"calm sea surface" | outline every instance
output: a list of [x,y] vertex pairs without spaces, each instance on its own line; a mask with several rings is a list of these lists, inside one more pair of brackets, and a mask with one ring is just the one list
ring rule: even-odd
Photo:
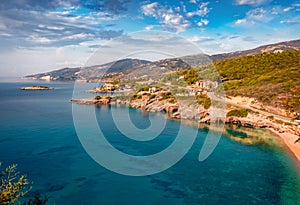
[[[151,176],[135,177],[120,175],[110,171],[97,164],[85,151],[76,134],[72,116],[72,105],[68,102],[72,98],[73,88],[73,83],[1,82],[0,87],[0,159],[4,166],[14,163],[18,164],[19,171],[26,174],[33,183],[33,190],[42,193],[47,193],[50,198],[48,204],[65,205],[96,204],[111,205],[132,204],[178,205],[211,204],[267,204],[300,204],[300,175],[293,159],[283,149],[281,145],[271,138],[269,134],[261,130],[247,129],[232,129],[227,127],[224,135],[212,155],[203,162],[198,162],[198,156],[204,141],[206,130],[199,129],[198,135],[192,147],[184,158],[168,170]],[[164,149],[173,141],[180,126],[178,122],[169,120],[164,131],[159,138],[150,142],[133,142],[122,136],[111,119],[111,111],[116,108],[120,115],[129,108],[98,107],[76,104],[84,109],[94,109],[99,123],[103,125],[103,132],[107,134],[110,142],[121,151],[131,154],[153,154]],[[149,115],[138,110],[130,109],[130,116],[133,123],[140,128],[147,128],[149,124]],[[18,88],[37,84],[48,85],[56,89],[48,91],[22,91]],[[157,114],[151,114],[151,118],[162,118]],[[91,94],[83,94],[91,97]],[[95,87],[91,84],[89,88]]]

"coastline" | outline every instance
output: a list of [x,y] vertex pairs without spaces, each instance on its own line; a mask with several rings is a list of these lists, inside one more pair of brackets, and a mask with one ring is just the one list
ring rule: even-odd
[[286,133],[281,133],[272,128],[267,128],[267,130],[271,132],[276,137],[281,141],[282,141],[284,145],[285,145],[289,152],[290,150],[291,154],[293,154],[298,163],[300,169],[300,143],[294,143],[298,138],[299,136],[290,133],[284,132]]
[[[287,149],[287,151],[291,153],[294,157],[297,162],[299,169],[300,167],[300,143],[293,143],[299,138],[298,131],[287,125],[280,125],[269,119],[265,116],[260,114],[255,113],[251,113],[246,117],[227,117],[224,124],[228,124],[239,125],[243,127],[254,128],[262,128],[266,130],[271,132],[274,136],[274,138],[282,142]],[[131,102],[124,100],[120,100],[112,101],[105,99],[96,100],[94,99],[87,99],[75,100],[73,99],[69,102],[73,103],[95,105],[123,105],[131,107],[136,109],[143,110],[150,112],[161,112],[163,109],[168,110],[168,106],[175,106],[165,102],[156,103],[152,103],[148,104],[147,101],[142,100],[135,100]],[[211,123],[217,123],[205,117],[199,120],[194,118],[192,119],[184,118],[187,116],[183,116],[176,114],[181,112],[179,110],[176,112],[168,111],[165,113],[168,118],[173,119],[181,119],[185,121],[191,121],[187,123],[193,126],[201,127],[201,125],[207,125]]]

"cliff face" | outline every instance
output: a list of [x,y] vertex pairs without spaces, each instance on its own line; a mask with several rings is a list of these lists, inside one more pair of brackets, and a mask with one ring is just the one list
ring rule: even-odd
[[169,118],[186,119],[195,119],[199,120],[209,116],[209,109],[204,109],[204,107],[196,102],[187,101],[185,102],[182,101],[178,102],[174,97],[170,97],[166,99],[163,98],[163,92],[155,95],[150,96],[146,95],[143,95],[141,99],[135,99],[130,101],[130,106],[134,108],[143,110],[151,112],[163,112],[167,114]]

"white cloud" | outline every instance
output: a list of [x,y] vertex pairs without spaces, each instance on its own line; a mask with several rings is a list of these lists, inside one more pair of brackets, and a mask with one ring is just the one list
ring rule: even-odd
[[85,39],[93,37],[95,35],[84,33],[78,33],[80,34],[76,34],[68,36],[63,38],[63,40],[75,40],[80,39],[85,40]]
[[154,2],[150,4],[143,5],[141,8],[144,14],[144,15],[149,16],[155,16],[157,15],[157,11],[159,6],[158,2]]
[[298,11],[298,7],[300,7],[300,4],[292,4],[292,5],[288,7],[283,9],[284,12],[288,12],[294,10]]
[[271,21],[274,17],[276,11],[275,10],[271,12],[267,12],[265,9],[261,8],[255,8],[257,9],[253,9],[247,12],[245,18],[236,20],[235,23],[235,25],[251,25],[255,24],[259,22],[267,22]]
[[196,4],[198,2],[195,0],[191,0],[188,2]]
[[205,19],[203,19],[202,22],[204,25],[208,25],[209,24],[209,20]]
[[193,12],[189,12],[185,15],[188,17],[200,16],[202,17],[207,15],[210,11],[209,7],[208,9],[208,4],[210,3],[206,2],[205,3],[201,3],[198,10],[197,10]]
[[148,31],[153,29],[155,27],[152,25],[148,25],[150,26],[146,26],[145,29],[146,30]]
[[264,4],[271,2],[271,0],[236,0],[236,4],[239,5],[251,5],[256,6]]
[[235,24],[238,25],[247,23],[247,19],[239,19],[235,21]]
[[282,24],[287,24],[291,25],[300,24],[300,20],[283,20],[279,22]]
[[196,24],[200,27],[205,26],[209,24],[209,20],[205,19],[202,19],[201,21]]
[[44,37],[40,37],[36,35],[30,35],[27,39],[27,40],[35,43],[48,44],[53,42],[55,41],[48,38]]
[[193,42],[200,42],[211,41],[214,39],[212,37],[206,36],[193,36],[187,39]]
[[177,14],[172,11],[174,10],[169,10],[166,14],[162,14],[163,22],[166,27],[171,29],[173,28],[178,32],[182,32],[186,30],[190,25],[188,21],[181,15],[177,13]]
[[288,12],[294,8],[292,7],[288,7],[282,10],[285,12]]
[[147,16],[151,16],[159,20],[163,27],[167,29],[174,30],[178,32],[182,32],[186,30],[190,25],[189,21],[187,21],[183,15],[178,12],[178,9],[173,10],[172,8],[168,8],[162,6],[156,2],[153,3],[144,5],[141,8],[143,13]]
[[64,27],[60,26],[48,26],[41,24],[39,24],[38,27],[39,28],[52,30],[56,30],[61,31],[65,29]]
[[[187,11],[187,8],[182,1],[180,6],[173,8],[167,5],[165,7],[157,2],[152,3],[146,4],[141,6],[141,10],[145,16],[150,16],[156,18],[164,29],[180,32],[186,31],[189,27],[194,26],[202,27],[203,26],[208,25],[209,21],[205,19],[200,21],[201,22],[196,22],[192,17],[198,16],[199,17],[204,17],[210,12],[210,8],[208,8],[208,2],[204,2],[197,5],[197,9],[193,11]],[[190,3],[199,2],[196,0],[192,0]]]
[[254,21],[267,22],[271,20],[272,20],[273,17],[269,15],[269,14],[265,9],[261,8],[257,8],[253,10],[251,10],[248,12],[247,13],[247,18]]

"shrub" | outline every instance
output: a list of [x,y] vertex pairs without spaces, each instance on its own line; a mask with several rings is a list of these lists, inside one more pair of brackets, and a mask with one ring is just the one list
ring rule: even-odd
[[[14,164],[9,166],[0,174],[1,181],[0,196],[0,204],[3,205],[9,204],[13,204],[20,198],[27,194],[31,187],[27,185],[29,185],[29,181],[27,179],[25,175],[19,175],[19,174],[16,170],[17,166],[18,165]],[[0,166],[2,165],[0,162]]]
[[101,100],[103,98],[101,96],[97,96],[93,99],[97,100]]
[[142,95],[136,94],[134,96],[133,94],[132,100],[142,99]]
[[234,109],[236,110],[232,110],[227,113],[227,117],[233,116],[240,117],[247,117],[249,112],[251,111],[248,109]]
[[205,109],[209,109],[212,103],[210,98],[209,98],[207,94],[198,94],[200,95],[196,95],[196,99],[198,103],[198,104],[203,105]]
[[168,92],[164,93],[161,94],[161,99],[159,100],[164,100],[168,99],[173,98],[173,97],[172,93]]

